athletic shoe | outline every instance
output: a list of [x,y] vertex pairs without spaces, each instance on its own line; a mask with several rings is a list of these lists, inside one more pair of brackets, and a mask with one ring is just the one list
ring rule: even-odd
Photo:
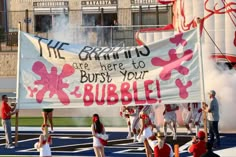
[[187,133],[187,135],[191,135],[193,133],[192,130],[188,130]]
[[165,138],[167,135],[167,133],[165,131],[164,134]]
[[175,133],[173,136],[173,140],[177,140],[177,135]]
[[170,135],[170,136],[174,136],[176,134],[173,130]]
[[138,140],[137,141],[137,136],[138,135],[134,134],[133,139],[133,143],[137,142]]
[[126,138],[129,139],[132,137],[131,134],[132,133],[129,133]]
[[15,146],[13,145],[9,145],[7,146],[6,147],[6,148],[11,149],[15,148]]

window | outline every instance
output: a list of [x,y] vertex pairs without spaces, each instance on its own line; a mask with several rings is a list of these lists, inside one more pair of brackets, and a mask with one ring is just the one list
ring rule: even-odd
[[35,32],[48,32],[52,27],[52,16],[50,15],[35,15],[35,23],[36,21],[35,28]]
[[[140,14],[139,6],[134,8],[133,7],[132,18],[133,25],[165,25],[171,23],[172,16],[171,18],[170,16],[171,8],[170,6],[166,6],[164,7],[160,7],[158,8],[159,10],[156,9],[156,7],[140,8],[142,9]],[[140,20],[140,15],[142,16]]]
[[57,28],[61,26],[63,26],[68,23],[68,15],[62,14],[56,14],[54,15],[35,15],[35,19],[36,23],[35,28],[35,32],[47,32],[55,27],[57,27]]

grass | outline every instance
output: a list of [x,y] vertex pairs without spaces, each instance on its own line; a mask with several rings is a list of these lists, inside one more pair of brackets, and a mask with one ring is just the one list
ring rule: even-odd
[[[54,126],[57,127],[90,127],[92,122],[91,119],[91,117],[54,117],[53,120]],[[42,117],[19,117],[18,122],[18,126],[27,126],[32,127],[41,126],[43,122],[43,121]],[[100,119],[105,126],[112,126],[116,127],[125,126],[125,120],[121,118],[117,117],[104,117]],[[11,122],[13,127],[15,124],[15,117],[12,117],[12,118]]]

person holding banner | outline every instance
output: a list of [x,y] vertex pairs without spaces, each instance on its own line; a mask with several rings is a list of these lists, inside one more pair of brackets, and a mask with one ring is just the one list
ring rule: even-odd
[[[215,96],[216,96],[216,92],[213,90],[212,89],[209,93],[208,92],[210,100],[209,105],[204,102],[203,103],[203,108],[202,106],[203,111],[207,112],[207,116],[209,128],[210,142],[214,145],[212,146],[216,148],[220,146],[220,139],[218,127],[219,119],[220,119],[219,112],[219,105],[217,100]],[[216,141],[214,144],[214,136],[216,136]]]
[[96,157],[105,157],[104,149],[104,145],[106,145],[107,144],[108,136],[106,135],[104,126],[100,121],[99,115],[98,114],[94,114],[92,118],[92,123],[91,127],[93,138],[93,146]]
[[[177,136],[176,131],[177,133],[176,126],[176,121],[177,123],[176,117],[176,113],[175,111],[179,109],[179,106],[175,104],[165,104],[165,109],[163,113],[164,119],[164,135],[167,136],[167,125],[169,125],[171,130],[172,128],[173,127],[172,136],[173,134],[173,140],[176,140],[177,138]],[[173,126],[172,125],[171,127],[171,123],[173,123]]]
[[15,148],[15,147],[12,142],[11,127],[11,115],[13,115],[17,113],[18,111],[18,109],[15,110],[16,106],[15,104],[12,109],[8,104],[8,99],[7,95],[2,95],[2,101],[1,110],[2,124],[5,134],[6,146],[4,147],[9,148]]
[[53,133],[54,132],[53,127],[53,109],[49,108],[44,108],[46,109],[42,109],[43,122],[44,124],[48,124],[48,120],[49,121],[51,129],[51,133]]

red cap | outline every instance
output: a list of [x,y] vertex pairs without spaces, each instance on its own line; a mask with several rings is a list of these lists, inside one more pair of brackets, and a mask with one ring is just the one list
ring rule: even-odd
[[203,131],[199,131],[197,135],[199,137],[197,138],[204,139],[205,137],[205,132]]

